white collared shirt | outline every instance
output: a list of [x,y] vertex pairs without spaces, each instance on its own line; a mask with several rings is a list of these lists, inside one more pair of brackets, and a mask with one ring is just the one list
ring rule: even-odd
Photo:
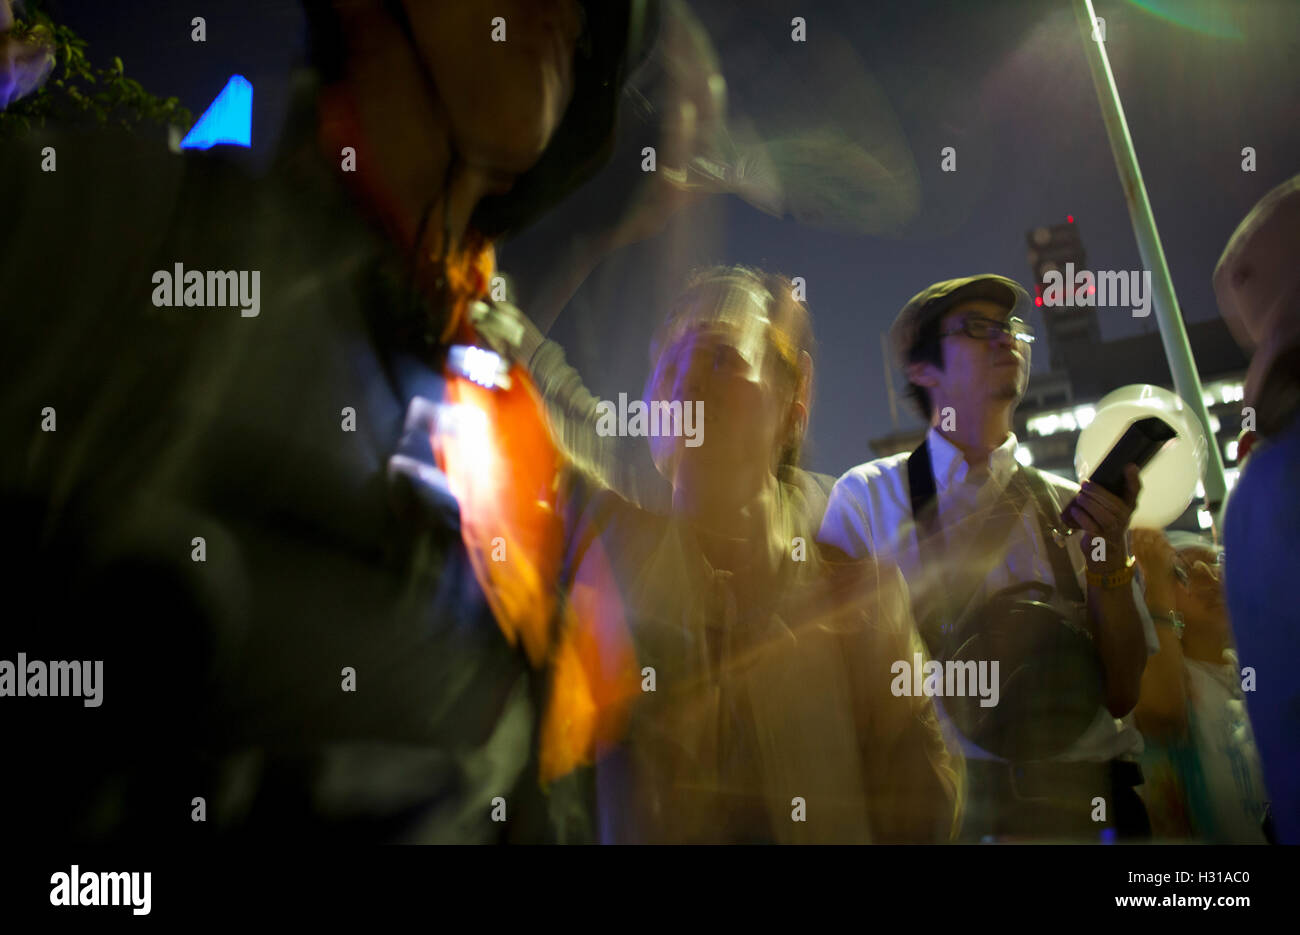
[[[910,586],[923,580],[916,528],[912,518],[907,472],[907,452],[853,467],[838,480],[832,492],[818,538],[856,557],[870,555],[897,563]],[[1020,466],[1015,456],[1018,441],[1013,433],[991,454],[986,470],[972,469],[958,448],[932,427],[927,434],[935,483],[938,527],[942,532],[1001,494]],[[1008,586],[1028,581],[1055,582],[1048,549],[1058,547],[1043,540],[1033,499],[1028,500],[1005,542],[1005,556],[993,565],[973,600],[982,600]],[[1141,752],[1143,744],[1130,716],[1118,720],[1101,706],[1091,726],[1071,747],[1053,759],[1061,761],[1104,761]],[[1141,583],[1136,576],[1132,585],[1150,656],[1159,650],[1158,638],[1143,599]],[[1081,546],[1083,536],[1076,534],[1069,537],[1066,549],[1082,590],[1087,593],[1086,563]],[[1047,472],[1042,472],[1060,508],[1078,493],[1078,484]],[[962,738],[960,746],[969,758],[997,759]]]

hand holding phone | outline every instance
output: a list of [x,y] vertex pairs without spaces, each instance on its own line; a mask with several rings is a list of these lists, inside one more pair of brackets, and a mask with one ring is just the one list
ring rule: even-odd
[[1141,481],[1134,476],[1133,502],[1130,502],[1130,464],[1139,473],[1164,446],[1178,436],[1177,432],[1163,420],[1156,417],[1145,417],[1132,423],[1084,483],[1082,491],[1062,510],[1062,519],[1066,525],[1109,540],[1119,540],[1127,528]]
[[1141,471],[1167,443],[1177,437],[1177,432],[1164,420],[1153,416],[1136,420],[1127,429],[1088,478],[1093,483],[1123,499],[1126,492],[1125,468],[1130,464],[1135,464]]

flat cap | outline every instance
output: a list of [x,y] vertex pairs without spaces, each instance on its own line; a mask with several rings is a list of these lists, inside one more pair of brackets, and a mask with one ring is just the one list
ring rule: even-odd
[[1009,278],[994,274],[983,274],[974,276],[952,279],[933,284],[915,296],[902,308],[890,329],[890,340],[900,369],[907,366],[909,354],[915,345],[921,329],[927,323],[941,317],[959,302],[974,299],[985,299],[1000,303],[1012,311],[1028,302],[1028,293],[1020,284]]

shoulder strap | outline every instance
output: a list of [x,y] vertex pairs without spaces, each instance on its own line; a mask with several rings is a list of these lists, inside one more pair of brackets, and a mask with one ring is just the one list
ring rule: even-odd
[[1037,469],[1029,466],[1021,466],[1020,471],[1036,503],[1040,530],[1053,571],[1057,591],[1065,600],[1082,604],[1085,599],[1073,567],[1066,553],[1066,547],[1056,542],[1052,530],[1062,524],[1062,519],[1048,482]]
[[[921,568],[930,568],[949,558],[964,566],[964,557],[945,556],[938,537],[937,493],[927,439],[907,459],[909,495],[916,530]],[[979,581],[969,579],[965,568],[952,568],[951,587],[931,588],[932,594],[914,596],[914,613],[920,630],[932,653],[942,655],[947,638],[956,628],[954,617],[960,613],[979,586]],[[1056,544],[1051,528],[1061,525],[1060,513],[1047,482],[1036,469],[1022,466],[1017,473],[1025,494],[1035,502],[1041,533],[1053,572],[1057,592],[1067,601],[1082,605],[1084,598],[1075,573],[1064,548]],[[1005,523],[999,532],[1010,532]]]
[[918,539],[924,533],[928,538],[937,530],[936,488],[928,445],[928,436],[907,458],[907,472],[910,502],[912,515],[918,526]]
[[[918,556],[928,587],[914,590],[913,610],[920,632],[932,654],[941,660],[949,655],[968,615],[976,609],[972,603],[992,567],[1003,553],[1005,541],[1017,523],[1029,491],[1021,489],[1025,500],[1014,500],[998,510],[990,507],[980,520],[978,528],[954,543],[949,541],[939,528],[937,491],[927,438],[907,460],[908,484],[918,546]],[[1005,493],[1015,497],[1015,493],[1009,489]]]
[[[927,436],[909,456],[906,463],[910,504],[917,537],[919,564],[922,570],[933,568],[944,560],[938,539],[937,494]],[[949,594],[942,588],[912,589],[911,598],[917,627],[931,655],[938,657],[944,656],[955,612]]]

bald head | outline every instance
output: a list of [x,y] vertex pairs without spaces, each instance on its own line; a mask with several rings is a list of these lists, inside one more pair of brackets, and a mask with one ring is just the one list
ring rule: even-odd
[[1300,176],[1293,177],[1269,192],[1246,216],[1231,237],[1215,269],[1213,283],[1220,311],[1240,345],[1254,352],[1246,386],[1246,403],[1253,406],[1261,402],[1272,370],[1280,362],[1294,359],[1289,351],[1300,346]]
[[1215,269],[1213,283],[1220,310],[1239,340],[1251,346],[1258,346],[1267,338],[1269,326],[1275,324],[1279,301],[1290,297],[1292,301],[1283,315],[1300,316],[1294,300],[1300,297],[1300,175],[1279,185],[1258,202],[1233,233]]

